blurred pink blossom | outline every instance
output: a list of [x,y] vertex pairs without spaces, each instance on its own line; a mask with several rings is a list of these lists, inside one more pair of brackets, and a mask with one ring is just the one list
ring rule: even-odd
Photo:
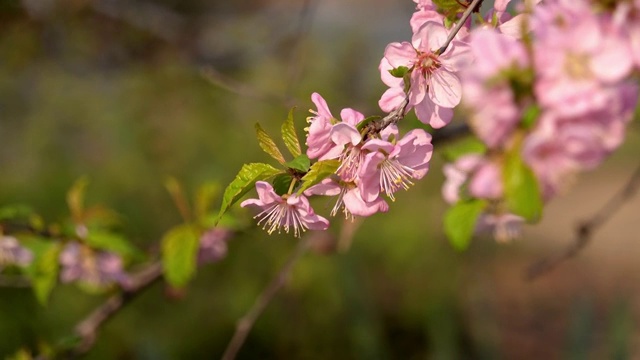
[[33,254],[29,249],[22,247],[17,238],[10,236],[0,236],[0,271],[7,266],[14,265],[22,267],[28,266],[33,260]]

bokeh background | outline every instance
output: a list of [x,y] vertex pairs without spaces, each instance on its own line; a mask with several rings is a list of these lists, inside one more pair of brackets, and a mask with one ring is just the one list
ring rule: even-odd
[[[167,176],[177,176],[189,190],[206,181],[229,182],[244,162],[268,161],[255,142],[253,126],[258,121],[274,135],[292,105],[301,131],[313,91],[323,94],[335,115],[342,107],[352,107],[366,114],[380,114],[376,102],[384,90],[377,67],[386,43],[410,39],[409,19],[416,4],[408,0],[245,0],[241,1],[1,0],[0,11],[0,203],[28,202],[50,222],[66,217],[65,192],[78,177],[85,175],[91,180],[87,201],[108,205],[123,215],[122,229],[140,249],[153,248],[165,231],[182,220],[162,185]],[[527,265],[570,246],[577,222],[595,212],[621,187],[637,165],[640,142],[637,122],[630,127],[627,143],[598,170],[578,178],[568,193],[549,204],[540,225],[526,228],[522,240],[502,246],[489,238],[477,238],[466,253],[456,253],[448,244],[440,227],[445,205],[440,196],[442,159],[437,148],[430,175],[408,192],[399,194],[389,213],[368,218],[358,229],[349,252],[336,253],[328,243],[319,244],[297,264],[292,278],[271,303],[250,334],[238,358],[319,359],[467,359],[640,358],[640,292],[639,199],[630,200],[579,255],[533,283],[522,279]],[[201,268],[193,284],[178,294],[157,283],[105,325],[88,359],[178,359],[220,357],[236,323],[294,249],[297,240],[251,228],[230,240],[228,257],[219,263]],[[105,298],[85,293],[72,285],[57,286],[47,307],[39,305],[29,289],[0,286],[0,356],[58,341],[72,332],[75,324]],[[401,126],[407,128],[421,125],[410,115]],[[329,212],[325,203],[319,203],[318,212]]]

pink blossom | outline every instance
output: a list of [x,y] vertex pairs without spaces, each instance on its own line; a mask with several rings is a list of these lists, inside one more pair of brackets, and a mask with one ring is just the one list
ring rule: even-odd
[[365,217],[370,216],[378,212],[387,212],[389,208],[387,203],[380,196],[372,201],[365,201],[362,197],[359,189],[355,183],[351,182],[337,181],[327,178],[320,183],[314,186],[305,191],[305,195],[339,196],[331,212],[331,216],[335,216],[341,209],[346,218],[354,218],[354,216],[361,216]]
[[125,287],[129,285],[129,276],[124,272],[122,258],[118,255],[112,252],[95,250],[77,242],[72,241],[66,244],[59,256],[59,260],[61,267],[60,278],[62,282],[67,283],[77,281],[96,287],[102,287],[117,283]]
[[442,189],[443,198],[449,203],[453,204],[459,201],[461,197],[460,193],[464,184],[468,184],[469,195],[475,198],[484,199],[498,199],[503,196],[503,191],[501,167],[495,162],[490,160],[484,156],[479,154],[469,154],[460,157],[452,164],[446,164],[443,170],[446,179]]
[[501,214],[484,214],[479,217],[476,226],[475,233],[491,233],[497,242],[505,243],[516,239],[520,237],[522,232],[522,227],[524,224],[524,218],[510,213],[505,213]]
[[362,136],[357,128],[357,124],[364,120],[364,115],[359,112],[349,108],[341,110],[342,122],[334,125],[331,131],[330,136],[333,146],[323,157],[329,159],[338,158],[341,164],[336,173],[345,181],[354,181],[364,160],[364,153],[361,148]]
[[470,108],[470,123],[475,133],[491,148],[497,148],[504,145],[519,122],[522,116],[522,106],[516,102],[514,91],[511,84],[513,77],[525,77],[529,63],[526,51],[521,42],[502,34],[492,29],[482,28],[471,33],[471,50],[475,59],[474,65],[464,72],[463,91],[465,105]]
[[22,267],[28,266],[33,260],[33,254],[29,249],[22,247],[17,238],[10,236],[0,236],[0,272],[5,266],[14,265]]
[[413,0],[417,3],[416,10],[413,14],[410,20],[410,24],[413,33],[417,33],[421,26],[425,24],[426,22],[431,21],[443,24],[444,16],[437,12],[437,8],[435,4],[430,0]]
[[469,174],[474,171],[483,159],[482,155],[476,154],[463,155],[453,163],[446,164],[443,168],[443,172],[445,176],[445,181],[443,185],[442,192],[443,197],[447,203],[454,204],[460,200],[460,190],[469,177]]
[[543,194],[545,199],[549,199],[567,186],[568,180],[573,179],[578,172],[595,168],[614,150],[623,142],[627,124],[632,117],[637,102],[638,91],[637,86],[623,83],[617,86],[608,88],[602,92],[606,97],[608,106],[580,115],[566,116],[550,111],[542,114],[535,129],[525,140],[522,151],[524,159],[531,167],[542,185]]
[[200,244],[198,252],[198,261],[200,264],[210,262],[215,262],[219,261],[225,257],[227,253],[227,242],[231,236],[231,231],[228,229],[218,227],[207,230],[200,236]]
[[538,78],[535,88],[536,96],[542,105],[562,115],[570,116],[582,114],[607,106],[607,97],[603,91],[607,86],[617,83],[630,73],[632,66],[632,56],[629,45],[621,31],[612,25],[609,18],[596,15],[591,7],[584,2],[556,0],[537,7],[533,20],[535,24],[534,35],[536,39],[534,43],[535,66],[538,72]]
[[399,43],[395,42],[388,45],[380,65],[381,77],[386,84],[392,87],[382,97],[378,105],[385,111],[390,112],[404,101],[404,96],[402,79],[394,80],[390,79],[388,75],[389,70],[403,66],[411,69],[408,110],[413,107],[419,120],[436,128],[444,127],[451,119],[453,114],[452,110],[461,100],[461,89],[460,80],[455,73],[470,61],[467,45],[460,41],[454,40],[443,54],[438,55],[436,51],[444,44],[447,36],[447,31],[442,25],[432,21],[427,21],[413,36],[412,43],[405,42]]
[[326,154],[333,145],[330,141],[330,134],[332,126],[333,117],[329,109],[325,100],[317,93],[313,93],[311,97],[312,100],[316,106],[317,110],[310,110],[310,112],[316,116],[307,117],[307,121],[311,125],[306,129],[308,132],[306,143],[308,147],[307,152],[307,156],[311,159],[319,158]]
[[281,196],[276,194],[271,184],[263,181],[259,181],[255,184],[259,199],[247,199],[240,204],[243,207],[251,206],[262,211],[253,218],[259,218],[258,225],[264,222],[263,227],[271,235],[277,228],[278,232],[284,227],[286,233],[293,227],[294,236],[299,237],[302,233],[308,229],[315,230],[326,230],[329,224],[328,220],[316,214],[310,205],[308,199],[303,195],[298,195],[294,194]]
[[362,148],[370,152],[366,155],[364,163],[360,172],[362,198],[366,201],[375,201],[382,191],[393,200],[395,200],[393,193],[402,188],[406,190],[413,184],[413,180],[419,180],[427,173],[432,153],[431,135],[420,129],[413,129],[395,144],[381,139],[375,139],[368,141]]

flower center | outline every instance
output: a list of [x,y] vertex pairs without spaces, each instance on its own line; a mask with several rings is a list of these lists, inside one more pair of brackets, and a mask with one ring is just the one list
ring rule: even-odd
[[393,193],[402,188],[406,190],[414,183],[411,180],[414,172],[412,168],[403,165],[395,159],[386,159],[380,163],[379,168],[381,173],[380,178],[380,187],[392,201],[396,201]]
[[344,195],[355,187],[355,184],[351,183],[342,183],[340,189],[340,193],[338,194],[338,198],[330,214],[331,216],[335,216],[341,209],[345,216],[345,219],[349,219],[350,217],[353,222],[355,220],[355,216],[349,211],[344,203]]
[[588,56],[584,54],[569,53],[566,57],[565,60],[564,68],[571,78],[576,80],[592,78],[592,74],[589,68],[588,61]]
[[272,233],[277,229],[280,234],[281,227],[284,227],[286,233],[289,233],[290,227],[293,227],[294,237],[299,237],[301,233],[305,231],[308,227],[294,207],[285,202],[280,203],[275,203],[254,217],[255,218],[260,218],[258,225],[264,222],[262,229],[265,230],[270,234]]
[[438,69],[441,67],[441,63],[438,59],[437,55],[430,52],[420,52],[416,61],[414,65],[417,71],[420,71],[423,77],[428,78]]
[[349,146],[341,155],[339,159],[341,163],[336,173],[340,176],[343,181],[347,182],[354,181],[356,178],[361,165],[364,161],[365,154],[359,147],[355,146]]

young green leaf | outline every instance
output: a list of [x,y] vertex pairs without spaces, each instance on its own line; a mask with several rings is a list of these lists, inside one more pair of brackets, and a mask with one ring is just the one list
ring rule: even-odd
[[27,270],[27,275],[31,278],[33,290],[37,299],[42,305],[46,305],[50,294],[57,282],[59,267],[59,254],[61,250],[61,244],[56,242],[34,241],[30,247],[34,254],[35,258],[33,262]]
[[199,218],[206,216],[210,209],[212,204],[220,194],[221,188],[220,184],[216,182],[208,182],[201,185],[198,189],[196,193],[194,201],[195,205],[195,215]]
[[255,126],[257,138],[259,143],[259,146],[269,155],[281,164],[285,164],[285,159],[275,143],[264,130],[257,122]]
[[251,163],[244,165],[231,183],[227,187],[223,195],[222,204],[218,215],[218,219],[242,196],[254,187],[255,181],[265,180],[277,174],[283,173],[283,171],[275,168],[270,165],[262,163]]
[[88,183],[88,179],[85,177],[81,177],[74,183],[70,189],[67,194],[67,203],[71,214],[74,221],[79,223],[83,220],[84,214],[84,201],[85,193]]
[[505,187],[505,195],[507,205],[510,211],[525,218],[529,222],[537,222],[541,216],[543,204],[538,182],[533,172],[524,162],[518,151],[512,151],[506,155],[503,170],[503,176]]
[[303,154],[288,162],[284,164],[286,166],[291,169],[297,170],[302,172],[306,172],[309,170],[310,164],[310,159],[305,155],[307,154]]
[[196,271],[197,263],[197,255],[199,247],[199,238],[200,234],[194,226],[188,224],[184,224],[175,227],[166,233],[161,240],[162,262],[165,277],[170,284],[176,287],[183,287],[192,278]]
[[22,204],[16,204],[4,206],[0,208],[0,221],[7,220],[14,220],[23,219],[28,220],[33,214],[33,210],[29,206]]
[[389,73],[393,76],[397,78],[402,78],[408,73],[409,69],[408,67],[404,66],[400,66],[389,70]]
[[486,207],[487,203],[483,200],[475,199],[468,201],[461,201],[455,204],[448,209],[444,216],[444,231],[451,244],[456,250],[463,251],[468,247],[472,238],[478,218]]
[[189,221],[191,218],[191,209],[188,200],[187,196],[181,184],[176,178],[172,177],[168,177],[165,181],[165,186],[171,197],[176,207],[181,215],[185,221]]
[[296,131],[294,124],[293,114],[294,108],[292,108],[289,113],[287,118],[283,124],[281,130],[283,140],[287,148],[294,158],[300,156],[302,152],[301,149],[299,140]]
[[307,189],[316,184],[335,173],[340,165],[340,161],[333,159],[331,160],[325,160],[319,161],[313,164],[310,168],[308,172],[303,176],[301,180],[303,183],[297,193],[300,194]]
[[121,235],[104,231],[96,230],[91,229],[88,233],[87,236],[84,240],[86,244],[93,248],[103,250],[114,252],[126,258],[138,258],[142,256],[141,252],[134,247]]

